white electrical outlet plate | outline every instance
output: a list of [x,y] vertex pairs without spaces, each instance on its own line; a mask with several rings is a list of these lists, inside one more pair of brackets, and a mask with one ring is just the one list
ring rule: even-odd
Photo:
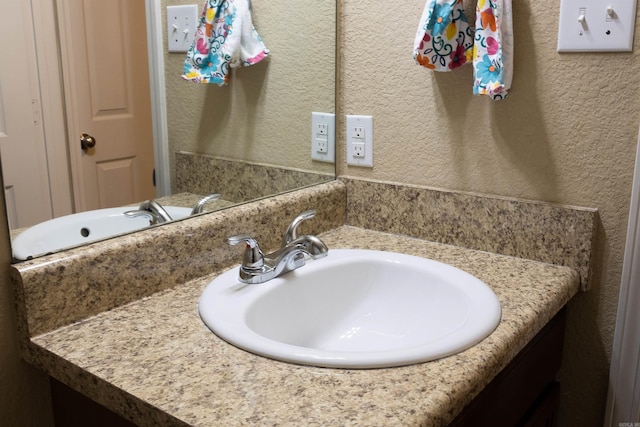
[[369,167],[373,167],[373,116],[347,115],[346,120],[347,160],[347,165],[352,165]]
[[311,159],[331,163],[335,163],[335,114],[329,113],[312,112],[311,149]]
[[633,41],[636,12],[636,0],[561,0],[557,52],[578,52],[601,51],[605,52],[620,51],[631,51],[633,47]]
[[187,52],[192,45],[198,23],[198,5],[184,5],[182,6],[167,6],[167,20],[168,42],[168,52]]

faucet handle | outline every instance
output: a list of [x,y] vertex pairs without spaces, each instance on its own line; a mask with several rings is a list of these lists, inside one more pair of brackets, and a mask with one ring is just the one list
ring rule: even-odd
[[202,213],[204,208],[204,205],[209,202],[212,201],[219,199],[222,196],[218,193],[214,193],[206,196],[200,199],[196,204],[192,210],[191,215]]
[[159,223],[158,218],[159,217],[149,211],[143,210],[131,210],[129,211],[125,211],[124,214],[127,217],[131,218],[144,217],[148,218],[149,221],[149,225],[156,225]]
[[284,235],[282,245],[283,247],[289,244],[293,241],[297,239],[297,228],[300,223],[305,220],[313,218],[316,214],[316,210],[308,210],[302,212],[294,218],[292,222],[289,225]]
[[253,236],[245,235],[235,235],[227,238],[227,240],[229,244],[234,246],[244,242],[249,246],[254,249],[258,245],[257,240],[252,237]]
[[264,256],[259,247],[257,240],[248,235],[235,235],[227,238],[228,243],[235,246],[243,242],[246,244],[245,251],[243,255],[242,267],[246,270],[261,270],[264,266]]

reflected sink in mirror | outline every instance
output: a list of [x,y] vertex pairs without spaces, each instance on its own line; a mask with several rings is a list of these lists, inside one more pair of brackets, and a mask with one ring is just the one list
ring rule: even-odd
[[[64,249],[101,240],[126,233],[137,231],[150,226],[150,221],[148,217],[127,217],[123,212],[130,211],[135,207],[118,207],[113,208],[94,210],[64,216],[40,223],[27,229],[15,237],[12,241],[13,257],[18,260],[25,260]],[[171,206],[162,206],[173,220],[183,219],[191,215],[191,208]]]
[[199,312],[204,323],[217,335],[231,344],[256,354],[291,363],[324,367],[363,369],[400,366],[430,361],[460,352],[480,342],[495,329],[501,319],[501,307],[496,295],[485,283],[460,269],[432,260],[398,253],[364,250],[334,249],[324,258],[307,262],[305,266],[276,279],[257,285],[248,285],[238,282],[238,267],[221,274],[208,284],[199,300]]

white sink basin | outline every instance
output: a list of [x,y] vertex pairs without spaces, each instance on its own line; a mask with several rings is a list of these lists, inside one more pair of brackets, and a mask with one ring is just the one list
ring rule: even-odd
[[457,353],[478,343],[494,330],[501,318],[500,303],[491,289],[477,278],[454,267],[427,259],[396,253],[362,250],[332,249],[326,258],[310,261],[304,266],[279,278],[257,285],[246,285],[237,281],[238,267],[227,271],[208,284],[199,301],[199,312],[206,325],[221,338],[236,346],[256,354],[291,363],[338,368],[376,368],[406,365],[428,361]]
[[[145,217],[125,217],[124,212],[135,209],[135,207],[117,207],[83,212],[64,216],[40,223],[27,229],[16,237],[12,242],[13,257],[17,259],[23,260],[53,252],[66,248],[72,247],[143,229],[149,226],[149,219]],[[176,220],[184,218],[190,215],[192,209],[188,208],[169,206],[163,206],[172,219]]]

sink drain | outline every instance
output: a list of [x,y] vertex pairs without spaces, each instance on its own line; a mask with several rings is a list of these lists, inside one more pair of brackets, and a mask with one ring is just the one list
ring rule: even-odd
[[87,237],[90,235],[90,230],[88,228],[84,227],[80,230],[80,234],[84,237],[86,238]]

